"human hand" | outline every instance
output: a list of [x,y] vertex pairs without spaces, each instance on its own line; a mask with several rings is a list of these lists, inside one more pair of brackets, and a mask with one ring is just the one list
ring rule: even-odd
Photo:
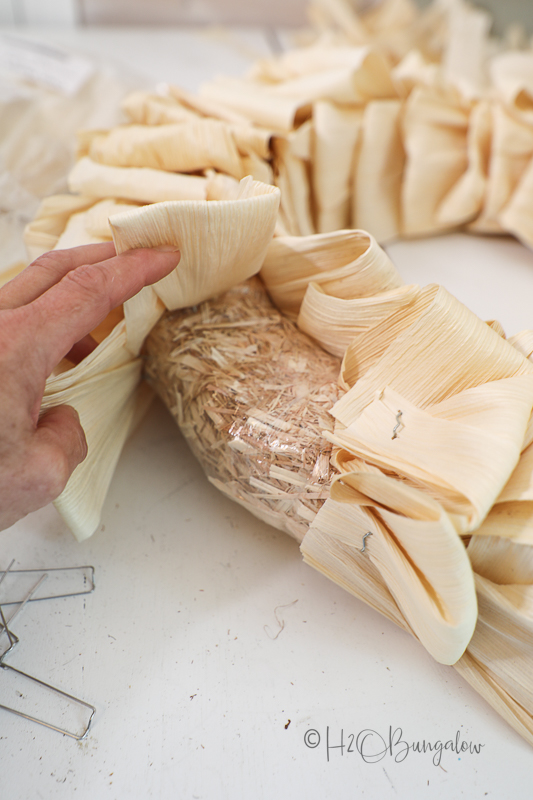
[[85,436],[76,411],[68,405],[58,406],[39,416],[46,379],[64,356],[77,363],[97,345],[88,335],[111,310],[133,296],[145,286],[156,282],[171,272],[179,263],[180,253],[172,248],[130,250],[117,256],[112,242],[49,252],[41,256],[14,279],[0,288],[0,530],[9,526],[30,512],[47,504],[61,493],[74,469],[88,455]]

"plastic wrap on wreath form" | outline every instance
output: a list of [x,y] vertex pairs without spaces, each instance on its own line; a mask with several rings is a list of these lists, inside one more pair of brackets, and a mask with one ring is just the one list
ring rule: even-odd
[[334,420],[328,412],[341,394],[337,384],[340,361],[320,348],[272,305],[259,278],[253,278],[212,300],[194,307],[165,314],[149,336],[146,345],[146,376],[173,415],[193,452],[213,485],[261,519],[301,541],[319,509],[329,495],[331,445],[322,435],[322,431],[333,429]]

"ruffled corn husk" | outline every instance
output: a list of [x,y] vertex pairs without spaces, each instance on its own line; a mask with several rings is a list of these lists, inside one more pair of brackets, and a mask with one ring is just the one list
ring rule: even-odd
[[156,247],[162,245],[173,245],[180,249],[181,259],[177,269],[153,287],[147,287],[125,304],[125,314],[128,345],[133,352],[138,352],[146,335],[166,308],[171,310],[196,304],[222,292],[259,271],[268,245],[273,235],[279,201],[279,189],[246,178],[240,184],[238,196],[231,200],[200,202],[179,202],[158,204],[113,216],[110,221],[117,254],[136,247]]
[[131,122],[143,125],[157,125],[177,123],[198,120],[199,114],[177,102],[175,98],[168,96],[154,95],[140,90],[127,95],[120,106]]
[[36,216],[26,227],[24,233],[24,242],[31,262],[44,253],[55,248],[59,239],[65,228],[70,217],[75,213],[84,211],[94,205],[95,201],[93,197],[66,195],[56,195],[43,199]]
[[[179,268],[153,289],[149,287],[124,305],[124,318],[108,333],[104,326],[95,335],[103,339],[96,349],[75,368],[67,364],[47,381],[42,410],[61,404],[70,404],[77,410],[88,440],[88,457],[74,472],[65,489],[56,502],[56,506],[79,541],[91,536],[98,526],[102,507],[116,463],[128,434],[146,408],[150,393],[140,387],[141,363],[138,353],[147,333],[167,306],[174,308],[193,304],[219,292],[259,270],[274,229],[279,201],[279,190],[245,178],[231,200],[157,204],[112,215],[111,224],[118,253],[133,247],[154,247],[162,244],[179,246],[182,254]],[[88,211],[72,215],[62,237],[70,236],[69,228],[75,228],[79,237],[86,235],[86,217],[90,216],[93,225],[101,225],[101,212],[119,207],[110,199]],[[112,314],[111,325],[118,318]]]
[[315,230],[311,212],[311,199],[309,175],[310,143],[310,126],[307,122],[296,131],[285,137],[274,137],[272,146],[275,163],[276,174],[274,180],[281,192],[281,212],[288,232],[295,236],[308,236],[313,234]]
[[312,173],[313,189],[316,207],[316,227],[318,234],[347,228],[350,224],[353,187],[353,174],[356,157],[356,148],[360,136],[363,113],[361,109],[342,107],[328,101],[316,102],[313,108],[313,144]]
[[88,445],[88,455],[73,473],[65,489],[55,502],[56,507],[77,539],[81,541],[92,535],[98,527],[102,508],[117,461],[129,432],[148,401],[144,390],[140,394],[141,360],[133,357],[126,347],[126,324],[122,320],[98,347],[78,365],[48,379],[42,405],[42,411],[60,404],[72,405],[78,412]]
[[356,334],[362,334],[395,313],[398,309],[413,301],[420,291],[418,286],[403,286],[366,298],[346,299],[329,296],[319,284],[312,282],[308,285],[300,310],[298,321],[299,328],[313,338],[327,351],[341,359]]
[[120,167],[140,167],[177,172],[189,173],[211,168],[228,174],[238,179],[244,178],[242,163],[234,140],[226,124],[217,120],[209,119],[199,119],[193,121],[170,125],[166,124],[157,126],[133,125],[116,128],[104,135],[97,135],[90,144],[88,155],[92,160],[102,164]]
[[[25,233],[31,258],[51,248],[110,239],[108,215],[114,216],[116,244],[120,248],[172,244],[183,249],[179,270],[155,288],[143,292],[95,333],[101,345],[76,369],[64,364],[48,383],[43,407],[69,401],[79,410],[89,438],[89,457],[75,472],[57,505],[80,539],[92,534],[121,445],[146,400],[139,396],[139,351],[145,335],[167,306],[187,304],[224,289],[258,269],[273,229],[279,237],[270,244],[261,274],[277,306],[333,354],[345,354],[339,383],[346,394],[334,405],[335,431],[329,419],[326,439],[317,439],[316,422],[299,435],[328,454],[335,443],[330,466],[316,458],[321,476],[338,471],[330,492],[310,491],[294,461],[248,483],[246,508],[262,503],[261,517],[301,539],[304,559],[418,638],[439,661],[452,664],[533,745],[533,687],[530,682],[533,566],[533,364],[533,333],[525,332],[507,342],[498,323],[483,324],[442,289],[406,287],[372,237],[358,231],[311,234],[349,225],[366,228],[382,242],[398,235],[431,234],[462,225],[477,232],[510,232],[533,247],[533,88],[530,51],[494,53],[488,46],[486,16],[461,2],[440,3],[420,14],[409,0],[386,0],[362,15],[346,0],[315,0],[312,17],[320,34],[311,45],[261,62],[244,80],[221,79],[206,86],[199,97],[172,86],[165,97],[136,92],[123,103],[132,125],[109,131],[85,131],[79,136],[79,162],[71,173],[70,188],[80,195],[47,199]],[[272,414],[254,407],[242,456],[258,431],[271,430]],[[235,180],[248,173],[281,189],[281,209],[276,221],[277,189],[255,193]],[[304,359],[290,353],[291,392],[303,392]],[[212,405],[205,412],[214,426],[224,427],[225,417]],[[263,205],[257,214],[236,209],[255,201]],[[198,363],[186,352],[180,354],[194,374]],[[162,207],[131,209],[129,203],[161,203]]]
[[406,155],[405,173],[402,188],[402,218],[404,235],[421,235],[435,232],[454,225],[462,224],[465,220],[460,218],[439,220],[438,212],[441,204],[466,171],[468,166],[467,139],[469,108],[446,94],[439,95],[427,89],[416,88],[407,100],[404,115],[404,144]]
[[[364,536],[370,534],[367,557],[379,572],[411,629],[434,658],[442,663],[453,664],[460,658],[472,636],[477,618],[477,608],[473,574],[466,551],[449,518],[440,506],[411,489],[397,485],[388,477],[346,472],[333,483],[331,499],[321,509],[311,527],[324,534],[324,528],[329,531],[329,536],[360,552]],[[368,493],[393,500],[400,512],[394,512],[368,498]],[[337,505],[331,501],[342,501],[350,505],[340,519],[337,513]],[[305,538],[301,549],[306,554]]]
[[327,294],[343,298],[367,297],[380,292],[400,287],[403,283],[395,267],[370,234],[363,231],[346,230],[306,237],[278,237],[270,243],[261,271],[261,276],[273,301],[287,315],[295,317],[298,313],[308,285],[311,281],[321,286]]
[[402,228],[401,207],[401,191],[405,157],[401,134],[401,125],[402,103],[397,100],[383,101],[367,103],[362,122],[360,143],[354,165],[353,195],[351,221],[352,227],[367,230],[381,243],[398,236]]
[[206,200],[206,179],[202,177],[168,172],[149,168],[118,167],[99,164],[86,157],[78,161],[68,177],[69,187],[72,192],[86,195],[100,199],[112,197],[136,201],[143,203],[154,203],[169,200]]

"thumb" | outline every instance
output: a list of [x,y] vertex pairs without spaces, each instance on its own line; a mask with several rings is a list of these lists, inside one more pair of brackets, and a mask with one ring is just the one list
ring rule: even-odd
[[73,407],[66,405],[59,405],[46,411],[39,419],[34,439],[34,447],[46,454],[47,468],[51,492],[56,496],[61,493],[75,468],[86,458],[88,449],[85,434],[81,425],[77,411]]

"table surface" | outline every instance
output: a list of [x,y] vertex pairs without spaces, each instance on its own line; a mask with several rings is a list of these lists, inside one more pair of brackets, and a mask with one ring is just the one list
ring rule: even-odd
[[[298,798],[485,798],[530,798],[533,751],[451,668],[436,664],[413,639],[303,563],[296,543],[248,514],[209,485],[164,407],[157,401],[124,449],[105,505],[101,527],[92,539],[78,545],[51,506],[39,511],[0,535],[0,567],[15,558],[20,569],[91,564],[96,568],[96,589],[92,595],[30,603],[13,628],[21,640],[9,663],[94,704],[98,710],[89,736],[81,743],[0,710],[0,797],[12,800],[190,798],[213,800],[286,797]],[[533,254],[513,240],[456,235],[393,244],[387,249],[407,282],[440,282],[485,319],[499,318],[510,335],[533,325]],[[219,34],[177,30],[86,30],[30,32],[44,41],[69,46],[96,59],[110,59],[148,82],[175,81],[191,89],[217,72],[238,74],[257,56],[269,52],[270,43],[260,30]],[[388,742],[389,726],[406,742],[460,740],[483,745],[479,754],[444,752],[440,765],[432,763],[432,753],[405,752],[399,744],[375,763],[366,762],[354,748],[357,735],[368,728]]]

